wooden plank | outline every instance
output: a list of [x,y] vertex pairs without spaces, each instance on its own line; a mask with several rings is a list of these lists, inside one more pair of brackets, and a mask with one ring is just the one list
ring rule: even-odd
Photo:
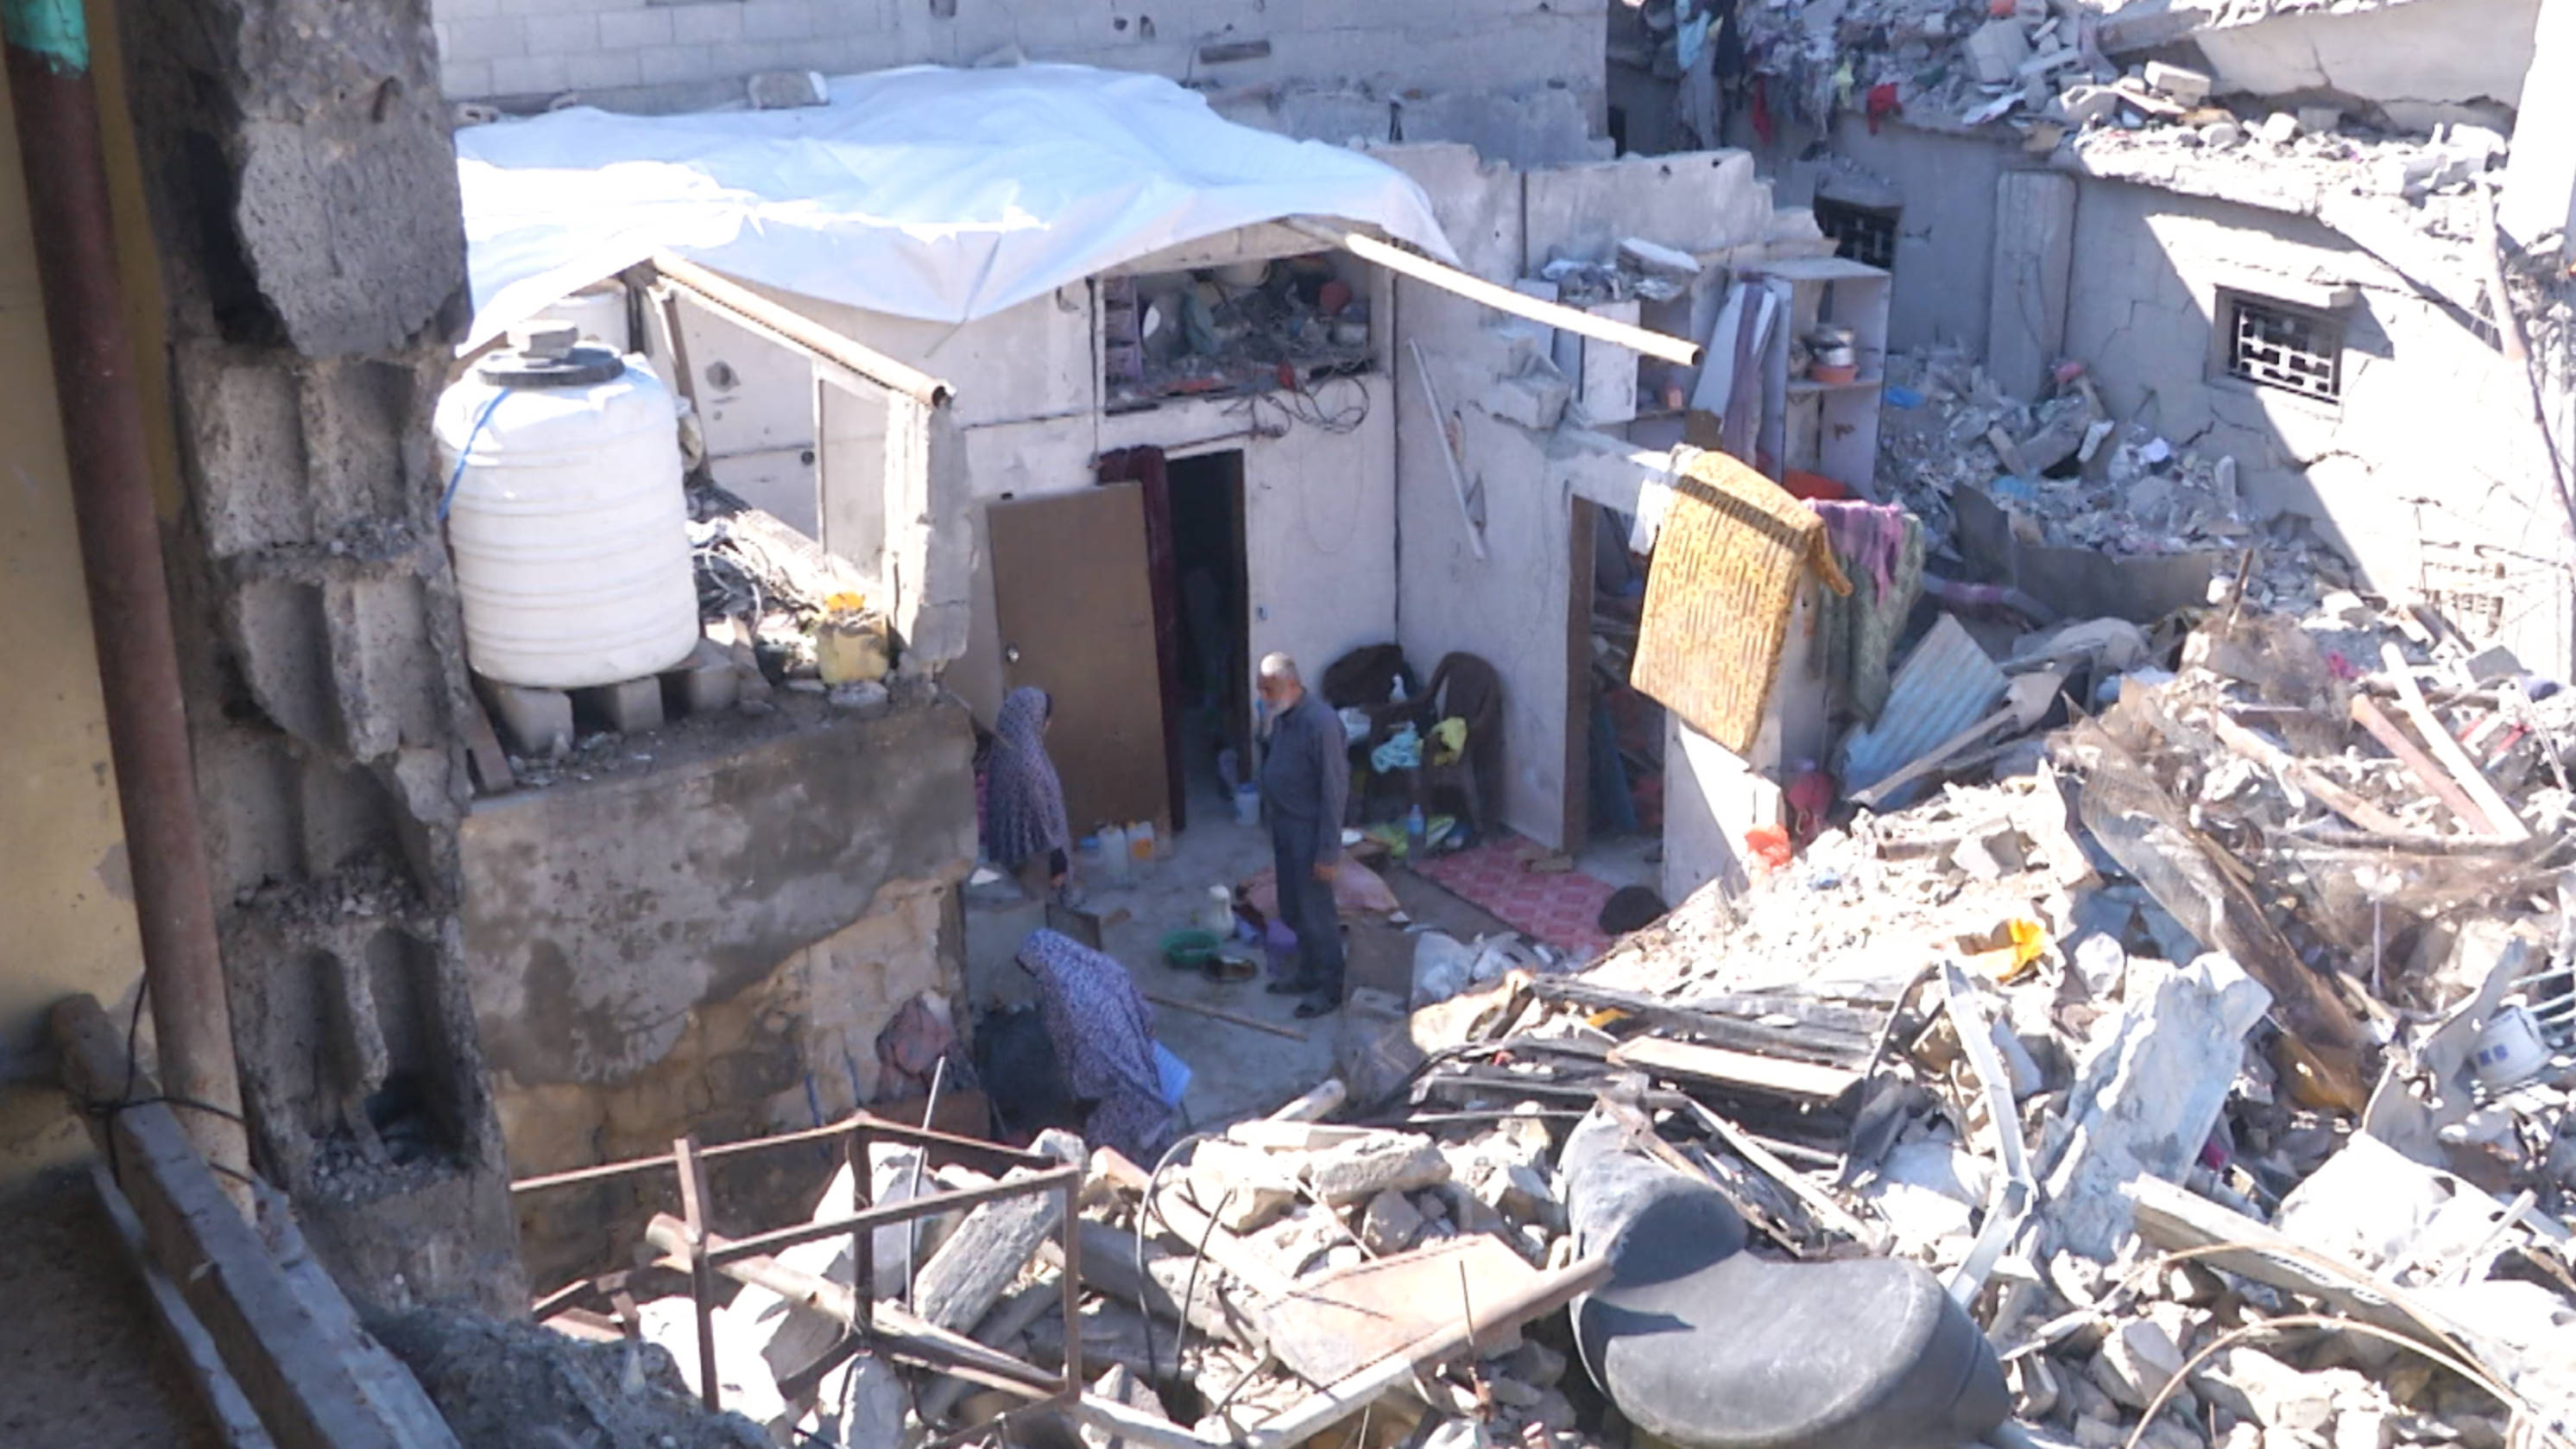
[[[987,1202],[975,1209],[924,1265],[913,1286],[913,1309],[921,1318],[951,1332],[966,1333],[998,1303],[1013,1280],[1058,1227],[1065,1203],[1058,1190],[1050,1188]],[[1028,1179],[1006,1178],[1001,1187],[1018,1187]]]
[[91,1163],[92,1184],[109,1221],[143,1283],[159,1323],[184,1364],[199,1403],[226,1449],[274,1449],[275,1444],[244,1393],[224,1366],[216,1344],[170,1280],[152,1260],[140,1221],[99,1160]]
[[1887,1234],[1859,1220],[1826,1190],[1789,1166],[1756,1139],[1704,1105],[1686,1098],[1686,1110],[1735,1154],[1795,1197],[1821,1223],[1878,1253],[1888,1250]]
[[1705,1083],[1768,1095],[1817,1102],[1834,1102],[1854,1090],[1863,1079],[1857,1071],[1805,1062],[1784,1060],[1716,1047],[1649,1037],[1625,1042],[1608,1053],[1612,1065],[1636,1068],[1677,1081]]
[[1523,1324],[1564,1307],[1576,1297],[1609,1282],[1611,1266],[1607,1256],[1594,1255],[1555,1272],[1542,1275],[1511,1300],[1495,1305],[1492,1318],[1461,1319],[1434,1337],[1371,1364],[1264,1422],[1245,1438],[1245,1449],[1288,1449],[1357,1414],[1382,1395],[1427,1369],[1435,1368],[1469,1351],[1497,1346]]
[[2210,723],[2220,741],[2235,752],[2265,767],[2290,785],[2311,796],[2362,829],[2399,838],[2413,838],[2416,834],[2405,823],[2324,776],[2321,772],[2275,746],[2221,712],[2211,712]]
[[320,1319],[199,1157],[148,1075],[130,1069],[122,1041],[94,998],[79,994],[56,1005],[51,1020],[66,1085],[79,1102],[136,1104],[90,1116],[92,1134],[114,1162],[154,1260],[213,1339],[224,1364],[280,1449],[458,1449],[454,1434],[422,1396],[407,1406],[370,1392],[360,1373],[360,1342],[339,1327],[355,1318],[339,1298],[340,1321]]
[[1340,1380],[1374,1361],[1424,1343],[1464,1316],[1480,1323],[1539,1279],[1540,1274],[1499,1238],[1476,1233],[1301,1281],[1293,1293],[1265,1305],[1257,1316],[1270,1349],[1290,1371],[1318,1386]]
[[2506,801],[2431,709],[2396,643],[2383,644],[2383,660],[2398,691],[2401,705],[2436,756],[2488,821],[2489,832],[2517,842],[2528,840],[2531,834],[2510,803]]
[[2482,835],[2493,835],[2492,824],[2477,804],[2424,749],[2419,746],[2367,696],[2354,695],[2350,707],[2351,718],[2407,767],[2418,783],[2441,800],[2469,833]]

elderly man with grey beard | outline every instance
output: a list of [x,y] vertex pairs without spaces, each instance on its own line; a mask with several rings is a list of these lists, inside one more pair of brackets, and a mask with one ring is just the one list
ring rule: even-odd
[[1271,715],[1268,743],[1260,765],[1259,783],[1274,852],[1279,914],[1298,939],[1299,965],[1292,974],[1268,986],[1273,993],[1304,995],[1296,1010],[1298,1017],[1317,1017],[1338,1009],[1342,1001],[1345,965],[1334,887],[1342,852],[1341,829],[1348,789],[1347,739],[1341,720],[1325,701],[1305,690],[1296,663],[1284,654],[1270,654],[1259,663],[1257,688]]

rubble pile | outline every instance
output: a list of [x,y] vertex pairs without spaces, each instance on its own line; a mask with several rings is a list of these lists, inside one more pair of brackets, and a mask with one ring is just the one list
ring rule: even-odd
[[[1819,127],[1841,112],[1862,111],[1874,125],[1889,113],[1932,128],[2010,124],[2035,154],[2056,151],[2091,162],[2099,150],[2160,146],[2210,158],[2231,153],[2268,166],[2308,171],[2322,188],[2418,200],[2463,190],[2502,160],[2507,144],[2500,132],[2470,124],[2444,126],[2429,136],[2385,129],[2331,105],[2273,105],[2257,98],[2213,99],[2213,75],[2162,61],[2128,62],[2137,44],[2117,31],[2128,5],[2075,0],[1997,0],[1987,5],[1943,0],[1790,0],[1736,9],[1747,61],[1770,85],[1765,102]],[[1641,12],[1650,34],[1665,36],[1662,61],[1677,74],[1690,70],[1705,17],[1718,9],[1702,0],[1680,0]],[[2249,0],[2200,19],[2213,29],[2313,6]]]
[[2123,557],[2226,550],[2229,572],[2242,570],[2245,550],[2256,554],[2243,592],[2258,606],[2303,615],[2319,607],[2326,593],[2351,583],[2344,561],[2295,514],[2258,524],[2238,489],[2235,459],[2177,446],[2141,424],[2111,419],[2078,366],[2063,368],[2052,396],[2033,404],[2007,397],[1975,361],[1956,351],[1933,350],[1890,357],[1889,419],[1881,430],[1879,482],[1940,540],[1951,536],[1958,492],[1974,488],[2010,516],[2014,535],[2028,543],[2092,549]]
[[[1903,763],[1916,804],[1833,811],[1737,885],[1714,884],[1579,970],[1528,958],[1482,973],[1422,950],[1409,999],[1361,989],[1345,1014],[1335,1078],[1270,1116],[1187,1137],[1150,1165],[1042,1133],[1038,1154],[1085,1170],[1071,1258],[1052,1197],[997,1198],[871,1239],[877,1348],[850,1334],[852,1172],[815,1207],[816,1239],[728,1269],[755,1284],[709,1314],[723,1400],[785,1442],[899,1447],[1028,1410],[1078,1342],[1089,1391],[1060,1411],[1087,1444],[1613,1449],[1857,1443],[2259,1449],[2568,1443],[2576,1422],[2576,882],[2567,761],[2576,697],[2419,614],[2339,593],[2306,615],[2268,609],[2234,586],[2180,627],[2085,620],[2024,639],[2001,663],[2010,729],[1959,737]],[[995,1188],[995,1179],[879,1142],[867,1202]],[[697,1372],[696,1305],[627,1285],[633,1330]],[[1856,798],[1902,801],[1892,775]]]

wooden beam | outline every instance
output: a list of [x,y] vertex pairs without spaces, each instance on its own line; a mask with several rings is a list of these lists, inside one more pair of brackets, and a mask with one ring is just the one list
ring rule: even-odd
[[1471,1323],[1463,1318],[1444,1331],[1340,1379],[1254,1428],[1245,1439],[1246,1449],[1289,1449],[1358,1413],[1381,1396],[1412,1380],[1417,1373],[1439,1367],[1469,1350],[1496,1346],[1523,1324],[1564,1307],[1577,1296],[1607,1283],[1612,1273],[1607,1256],[1595,1255],[1546,1275]]
[[2400,649],[2393,641],[2383,645],[2383,661],[2397,689],[2401,705],[2435,755],[2488,821],[2488,832],[2516,842],[2527,841],[2531,834],[2510,803],[2506,801],[2430,708]]
[[2310,765],[2265,740],[2223,713],[2213,711],[2210,718],[2213,729],[2222,744],[2280,777],[2284,783],[2311,796],[2362,829],[2404,840],[2414,840],[2420,836],[2403,822],[2335,782]]
[[668,253],[656,253],[650,265],[663,278],[739,325],[878,385],[934,407],[946,405],[952,392],[948,384],[868,347],[789,308],[780,305],[708,269]]
[[166,1274],[153,1262],[140,1220],[101,1162],[94,1159],[91,1165],[92,1184],[111,1225],[143,1283],[158,1321],[184,1364],[199,1403],[225,1449],[275,1449],[275,1442],[225,1366],[216,1344]]
[[150,1077],[131,1068],[120,1036],[93,997],[78,994],[57,1004],[50,1018],[66,1085],[77,1102],[133,1104],[90,1115],[91,1129],[133,1207],[153,1259],[210,1335],[227,1369],[280,1449],[457,1449],[457,1439],[414,1382],[408,1398],[370,1391],[371,1366],[344,1298],[329,1318],[316,1313],[306,1295],[337,1291],[327,1281],[298,1288],[197,1154]]
[[1840,1100],[1863,1080],[1855,1070],[1773,1058],[1711,1046],[1647,1037],[1626,1042],[1609,1052],[1609,1062],[1671,1079],[1705,1083],[1771,1096],[1821,1102]]
[[1685,366],[1697,366],[1704,350],[1690,341],[1611,320],[1523,294],[1371,236],[1307,218],[1291,218],[1287,224],[1319,241],[1348,251],[1362,259],[1488,307]]
[[2424,789],[2439,798],[2466,830],[2474,835],[2493,835],[2491,824],[2476,803],[2421,746],[2416,743],[2367,696],[2355,694],[2350,705],[2351,718],[2401,762]]

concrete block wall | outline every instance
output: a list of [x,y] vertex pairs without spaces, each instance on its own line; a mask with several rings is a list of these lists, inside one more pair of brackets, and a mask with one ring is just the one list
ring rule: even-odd
[[957,0],[947,15],[927,0],[439,0],[436,21],[447,95],[519,106],[571,92],[614,109],[689,110],[740,100],[749,74],[778,68],[845,74],[913,64],[970,65],[999,55],[1160,73],[1204,90],[1221,109],[1248,123],[1329,140],[1469,140],[1528,163],[1589,156],[1606,123],[1604,44],[1607,0],[1318,0],[1292,5],[1255,0]]
[[379,1304],[454,1300],[514,1314],[526,1306],[501,1146],[462,970],[456,825],[467,790],[460,741],[468,703],[453,588],[440,538],[428,420],[463,297],[463,238],[426,6],[418,0],[355,8],[319,0],[147,0],[124,11],[132,115],[163,265],[184,505],[170,533],[170,563],[197,774],[254,1163],[293,1199],[316,1252],[354,1298]]
[[[686,1131],[716,1142],[815,1124],[879,1097],[876,1038],[906,1004],[927,990],[963,999],[962,945],[943,927],[952,895],[976,856],[971,734],[963,709],[907,683],[906,702],[880,719],[772,720],[769,737],[722,754],[636,773],[478,801],[464,824],[464,943],[469,983],[512,1166],[522,1176],[657,1153]],[[520,1233],[534,1279],[547,1284],[609,1259],[616,1224],[640,1225],[633,1187],[615,1183],[523,1203]]]

